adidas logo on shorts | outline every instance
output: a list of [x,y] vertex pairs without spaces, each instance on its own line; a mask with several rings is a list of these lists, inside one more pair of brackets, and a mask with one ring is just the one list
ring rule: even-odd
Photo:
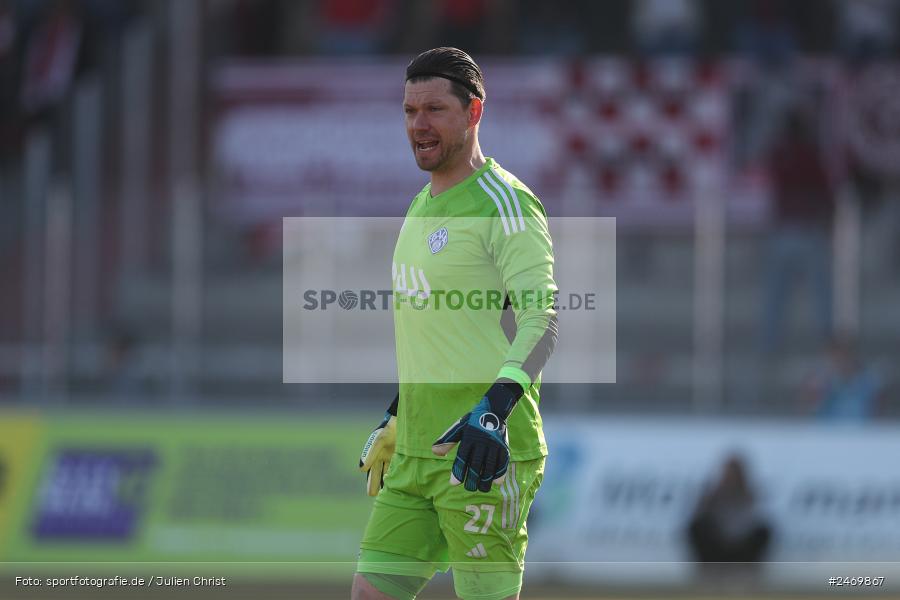
[[487,553],[482,543],[478,543],[478,544],[465,554],[467,556],[473,558],[487,558]]

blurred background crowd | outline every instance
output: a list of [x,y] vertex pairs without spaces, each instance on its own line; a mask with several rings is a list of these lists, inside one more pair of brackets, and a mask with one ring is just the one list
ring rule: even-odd
[[[458,45],[487,63],[552,64],[566,89],[537,110],[569,115],[555,127],[563,141],[543,162],[574,164],[601,183],[575,204],[558,201],[565,169],[530,181],[555,216],[618,216],[618,385],[567,393],[577,409],[680,412],[728,411],[870,419],[897,414],[898,296],[900,269],[896,84],[898,4],[891,0],[778,1],[622,0],[553,3],[507,0],[417,1],[401,0],[217,0],[183,3],[95,0],[1,0],[0,5],[0,239],[6,284],[0,320],[0,389],[7,400],[34,401],[33,394],[166,396],[187,382],[202,397],[292,397],[301,392],[279,384],[278,219],[231,219],[216,210],[232,179],[221,158],[224,114],[254,91],[233,91],[250,78],[239,67],[339,62],[342,66],[398,61],[434,45]],[[633,152],[623,159],[613,136],[600,132],[593,141],[569,130],[587,111],[608,116],[624,112],[625,87],[590,95],[584,74],[592,60],[611,60],[640,79],[646,65],[663,64],[656,77],[705,67],[724,97],[725,121],[704,143],[729,178],[708,207],[696,196],[686,202],[698,206],[667,222],[629,221],[604,197],[633,170],[660,159],[645,148],[668,143],[658,131],[628,141]],[[667,116],[683,120],[699,97],[653,88],[644,94]],[[703,218],[742,194],[762,198],[752,216],[702,226]],[[677,189],[701,163],[676,151],[662,161],[663,188]],[[354,215],[323,198],[315,214]],[[374,214],[401,214],[402,201]],[[310,213],[294,205],[280,216]],[[416,189],[401,187],[395,195],[408,198]]]
[[[896,558],[897,491],[886,432],[900,412],[900,1],[878,0],[0,0],[0,409],[92,409],[209,410],[203,414],[285,409],[372,420],[394,396],[390,385],[282,384],[282,216],[400,216],[425,180],[408,154],[400,110],[403,68],[416,53],[443,44],[467,50],[485,69],[488,102],[481,145],[536,191],[553,217],[617,217],[617,383],[545,385],[541,399],[554,459],[535,512],[537,556],[553,561],[594,559],[590,551],[612,552],[600,560],[651,560],[657,548],[688,548],[697,560],[758,560],[772,548],[787,560]],[[66,466],[109,460],[137,480],[176,455],[171,448],[186,439],[185,470],[169,473],[202,508],[219,502],[225,479],[247,477],[248,507],[265,494],[282,494],[285,473],[303,472],[302,461],[272,462],[267,454],[239,474],[212,459],[242,435],[276,445],[319,442],[322,455],[353,466],[356,437],[336,425],[304,433],[230,425],[184,430],[159,423],[142,428],[126,420],[85,437],[116,438],[108,457],[70,451],[75,429],[56,428],[70,439],[41,478],[47,490]],[[296,481],[298,494],[324,489],[320,511],[348,496],[357,500],[339,560],[349,560],[367,511],[352,472]],[[229,545],[172,527],[176,517],[150,537],[154,551],[177,552],[195,544],[201,559]],[[25,424],[0,416],[0,467],[23,454]],[[30,538],[22,531],[14,555],[46,557],[40,537],[58,535],[50,518]],[[827,433],[807,439],[779,427],[830,427],[836,422],[865,426],[864,434]],[[594,432],[574,444],[565,420],[597,413]],[[74,537],[112,536],[102,516],[85,515]],[[262,510],[259,539],[242,530],[238,547],[273,549]],[[603,499],[601,510],[569,519],[577,494]],[[190,445],[200,430],[217,451],[197,455]],[[595,487],[572,474],[588,465],[599,480]],[[147,438],[139,458],[116,449]],[[237,522],[222,504],[220,533]],[[34,498],[35,524],[51,510]],[[759,517],[758,505],[775,506],[775,520]],[[59,479],[61,489],[81,490],[75,477]],[[282,548],[293,561],[304,536]],[[655,426],[659,419],[686,417],[679,426]],[[3,489],[0,485],[0,556],[3,549]],[[723,418],[731,428],[703,425],[708,417]],[[346,513],[323,521],[344,528]],[[593,535],[583,547],[570,540]]]

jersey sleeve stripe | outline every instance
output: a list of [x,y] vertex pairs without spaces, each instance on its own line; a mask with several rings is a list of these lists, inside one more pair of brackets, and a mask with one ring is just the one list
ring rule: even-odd
[[495,172],[493,172],[494,177],[503,184],[511,196],[515,205],[520,227],[520,231],[525,231],[525,224],[520,204],[516,192],[509,183]]
[[499,194],[503,199],[509,215],[511,230],[514,234],[517,231],[516,221],[511,202],[502,186],[494,180],[494,173],[490,170],[484,172],[483,177]]
[[509,224],[500,202],[496,195],[488,188],[483,180],[479,177],[478,183],[487,194],[491,197],[498,209],[504,231],[508,237],[510,234]]

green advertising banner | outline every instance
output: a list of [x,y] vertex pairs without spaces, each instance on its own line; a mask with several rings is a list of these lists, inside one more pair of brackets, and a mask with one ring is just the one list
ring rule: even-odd
[[[340,420],[334,417],[302,418],[294,416],[213,418],[201,415],[131,415],[120,416],[46,416],[39,422],[0,415],[0,462],[5,468],[7,493],[0,496],[0,558],[6,563],[231,563],[233,570],[256,572],[277,563],[341,564],[340,568],[314,568],[315,575],[351,571],[372,501],[364,492],[364,478],[356,469],[360,448],[372,425]],[[17,494],[11,494],[10,473],[15,477]]]

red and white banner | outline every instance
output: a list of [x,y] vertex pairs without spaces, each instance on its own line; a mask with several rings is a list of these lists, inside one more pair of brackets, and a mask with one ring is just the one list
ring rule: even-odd
[[[481,135],[482,150],[518,176],[538,194],[552,215],[618,217],[619,226],[689,224],[693,221],[693,202],[699,193],[719,194],[739,220],[758,220],[763,212],[758,197],[724,193],[728,181],[729,105],[727,81],[720,66],[672,60],[641,65],[618,59],[597,59],[586,62],[494,60],[483,63],[488,94]],[[279,64],[229,63],[217,69],[213,89],[220,105],[212,142],[220,185],[217,205],[230,219],[250,224],[288,216],[366,216],[403,215],[412,197],[427,182],[427,175],[416,168],[406,138],[401,110],[404,62],[381,60],[373,62],[320,61]]]
[[[495,59],[483,61],[488,97],[480,135],[483,151],[522,179],[541,198],[551,215],[616,217],[620,227],[689,229],[694,221],[696,199],[709,194],[727,204],[729,228],[755,228],[767,220],[769,190],[764,156],[788,108],[801,108],[815,117],[823,153],[836,180],[843,176],[848,155],[880,172],[891,171],[899,145],[897,78],[884,66],[848,75],[836,61],[803,59],[781,72],[766,72],[746,61],[700,62],[674,59],[640,62],[614,58],[596,58],[577,63],[558,59]],[[215,68],[211,87],[217,108],[211,139],[218,184],[215,207],[228,220],[247,225],[276,222],[291,216],[403,216],[411,199],[429,179],[415,166],[406,137],[401,109],[405,60],[331,60],[279,62],[226,62]]]

